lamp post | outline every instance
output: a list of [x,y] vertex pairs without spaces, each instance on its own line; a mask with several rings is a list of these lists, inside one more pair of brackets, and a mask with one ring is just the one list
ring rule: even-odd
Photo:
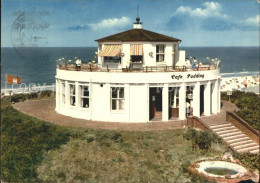
[[12,90],[9,90],[10,100],[11,102],[12,100],[12,96],[11,93],[12,95]]
[[232,94],[232,88],[230,92],[230,90],[227,90],[227,96],[229,96],[229,103],[231,103],[231,101],[230,97]]

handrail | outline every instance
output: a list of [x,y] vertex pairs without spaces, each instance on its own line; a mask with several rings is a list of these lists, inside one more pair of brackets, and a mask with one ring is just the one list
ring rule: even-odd
[[[249,124],[243,119],[233,112],[229,111],[226,111],[226,121],[229,121],[230,122],[239,129],[243,132],[249,136],[255,141],[258,143],[259,143],[259,136],[260,134],[258,130],[256,130]],[[229,115],[230,116],[235,120],[230,119]]]
[[[115,68],[109,68],[108,64],[106,68],[99,67],[98,65],[94,64],[84,64],[80,67],[82,68],[78,71],[87,71],[94,72],[92,71],[99,72],[138,72],[177,72],[196,71],[215,70],[219,68],[217,68],[209,65],[207,66],[198,66],[197,68],[193,69],[188,68],[185,66],[145,66],[141,68],[127,68],[129,67],[119,69]],[[65,64],[67,65],[57,65],[57,68],[61,70],[77,71],[76,70],[75,65],[69,64]]]
[[195,125],[194,120],[198,121],[200,125],[201,125],[207,130],[212,131],[208,125],[199,118],[195,116],[191,116],[193,117],[189,117],[188,116],[187,121],[191,120],[192,120],[192,122],[191,126],[190,125],[190,124],[191,123],[187,122],[187,125],[191,127],[192,127],[196,127],[196,123]]
[[[235,112],[226,111],[226,113],[227,113],[233,117],[241,123],[248,129],[254,133],[254,134],[259,135],[259,131],[256,130],[243,119],[234,113]],[[228,120],[227,118],[226,120]]]

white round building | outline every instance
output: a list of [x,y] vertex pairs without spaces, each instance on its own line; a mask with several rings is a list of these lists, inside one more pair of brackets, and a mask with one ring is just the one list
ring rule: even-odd
[[220,76],[219,63],[204,65],[197,64],[192,68],[186,65],[185,60],[185,51],[179,50],[179,44],[181,40],[143,29],[138,17],[133,29],[96,40],[98,43],[98,63],[82,65],[80,70],[76,69],[73,65],[57,66],[56,83],[56,111],[61,114],[77,118],[96,121],[142,123],[142,122],[182,120],[186,119],[187,115],[191,115],[199,117],[202,115],[208,116],[220,112]]

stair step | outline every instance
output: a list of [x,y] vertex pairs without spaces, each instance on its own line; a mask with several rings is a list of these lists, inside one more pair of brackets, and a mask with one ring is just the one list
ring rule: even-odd
[[212,128],[217,128],[229,126],[233,126],[232,125],[231,123],[225,123],[221,124],[215,125],[210,125],[210,128],[214,129]]
[[225,140],[229,140],[238,138],[243,137],[248,137],[244,134],[242,133],[240,134],[226,137],[221,137]]
[[246,152],[254,150],[259,150],[259,145],[255,145],[257,146],[248,147],[250,148],[245,148],[237,150],[237,152]]
[[213,131],[218,132],[224,130],[238,129],[234,126],[227,126],[229,127],[218,128],[212,129]]
[[236,132],[240,131],[239,130],[235,128],[235,129],[224,130],[222,131],[217,131],[216,133],[219,135],[227,133]]
[[226,140],[227,143],[229,144],[243,141],[248,140],[252,140],[247,136],[245,137],[238,138]]
[[242,148],[253,147],[251,146],[256,146],[257,144],[253,142],[254,143],[250,143],[237,146],[233,146],[234,149],[237,150]]
[[255,149],[257,150],[251,150],[250,153],[257,154],[259,154],[259,149]]
[[243,141],[239,140],[238,142],[229,143],[229,145],[234,146],[236,146],[246,144],[254,142],[250,139],[251,140],[243,140],[245,141],[241,140]]
[[226,137],[239,135],[244,134],[240,131],[236,131],[238,132],[227,133],[219,135],[219,136],[223,138]]

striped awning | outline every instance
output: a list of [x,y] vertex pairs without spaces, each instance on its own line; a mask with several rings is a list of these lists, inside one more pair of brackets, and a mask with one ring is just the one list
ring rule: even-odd
[[107,45],[104,45],[103,49],[101,51],[98,55],[101,56],[107,56],[116,57],[120,57],[121,55],[121,45],[119,44],[111,44]]
[[131,44],[130,51],[130,55],[135,55],[133,56],[137,55],[136,56],[138,55],[140,55],[138,56],[143,55],[143,45],[141,44]]

